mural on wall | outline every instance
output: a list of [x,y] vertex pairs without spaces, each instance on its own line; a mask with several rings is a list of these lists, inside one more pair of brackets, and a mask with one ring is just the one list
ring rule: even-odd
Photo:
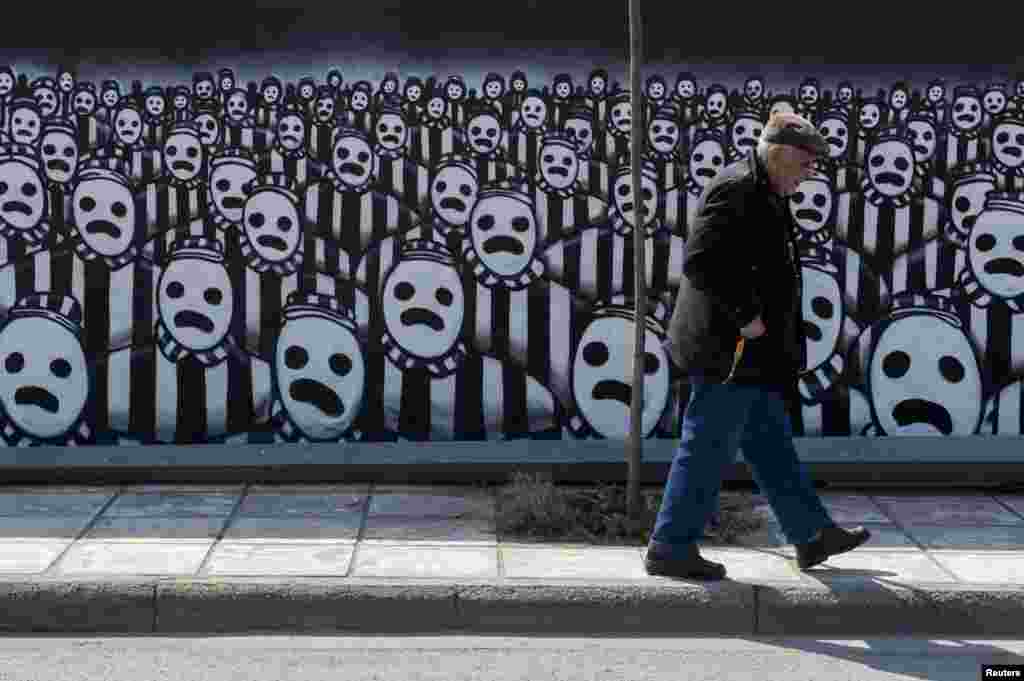
[[[679,280],[687,229],[701,191],[722,168],[751,151],[770,112],[789,108],[813,119],[830,142],[831,154],[790,200],[804,271],[804,316],[809,360],[792,413],[797,436],[860,436],[1019,434],[1023,429],[1024,256],[1024,83],[899,83],[873,94],[840,81],[833,90],[812,77],[782,94],[754,75],[737,91],[688,73],[646,79],[641,113],[632,111],[629,94],[601,68],[536,84],[525,71],[487,74],[477,91],[461,77],[347,82],[338,70],[290,83],[273,76],[242,86],[229,68],[195,74],[190,85],[76,81],[75,73],[22,74],[0,69],[0,415],[4,445],[158,443],[625,438],[629,433],[634,325],[644,324],[646,352],[642,431],[646,437],[678,437],[680,408],[689,395],[661,348]],[[644,230],[648,296],[643,320],[634,318],[633,230]],[[642,115],[646,133],[641,188],[633,187],[629,156],[632,115]]]

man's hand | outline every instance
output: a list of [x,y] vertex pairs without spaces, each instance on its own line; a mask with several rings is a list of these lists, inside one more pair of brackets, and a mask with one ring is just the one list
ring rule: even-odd
[[764,324],[759,315],[758,317],[740,330],[740,334],[745,338],[751,339],[759,337],[765,333],[766,329]]

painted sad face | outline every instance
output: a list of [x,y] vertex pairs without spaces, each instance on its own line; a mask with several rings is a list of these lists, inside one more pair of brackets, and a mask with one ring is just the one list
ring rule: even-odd
[[819,96],[818,88],[815,85],[807,84],[800,87],[800,99],[804,104],[811,105],[817,103]]
[[950,219],[956,229],[962,233],[970,232],[984,207],[988,193],[995,190],[994,178],[981,176],[983,177],[972,178],[956,184],[950,200]]
[[116,115],[114,124],[116,136],[121,144],[127,146],[135,145],[141,139],[142,131],[142,121],[139,112],[133,109],[122,109]]
[[952,116],[954,125],[958,130],[965,131],[971,131],[979,127],[982,122],[982,113],[981,104],[976,96],[961,96],[956,98],[953,105]]
[[0,334],[0,402],[12,423],[25,433],[40,439],[54,438],[65,434],[79,418],[87,402],[89,381],[85,356],[78,340],[70,331],[55,321],[42,317],[13,318]]
[[[632,396],[634,322],[624,318],[611,317],[594,320],[587,328],[579,342],[574,359],[572,381],[574,398],[582,415],[595,430],[608,439],[624,439],[629,433]],[[644,389],[641,429],[645,437],[653,431],[664,412],[669,399],[669,374],[667,357],[658,336],[649,330],[644,330]]]
[[1019,221],[1020,215],[1009,211],[982,210],[971,232],[968,252],[971,270],[980,285],[991,294],[1004,299],[1012,299],[1024,293],[1024,222]]
[[228,116],[232,121],[239,122],[246,118],[249,113],[249,104],[246,95],[240,92],[236,92],[231,94],[228,99],[226,105]]
[[160,276],[158,291],[158,309],[161,317],[174,338],[182,346],[193,351],[208,350],[217,346],[223,341],[229,330],[234,301],[231,281],[225,266],[196,257],[179,257],[171,260]]
[[936,150],[937,138],[935,128],[930,122],[921,120],[910,121],[907,127],[907,134],[913,150],[915,160],[918,164],[926,163],[932,159]]
[[894,110],[900,111],[907,107],[909,99],[908,94],[905,90],[897,89],[890,94],[890,104]]
[[520,113],[526,127],[530,129],[537,129],[543,126],[546,120],[547,113],[547,109],[546,105],[542,99],[532,95],[525,98],[522,103],[520,109]]
[[834,202],[834,197],[831,185],[822,177],[812,177],[800,183],[790,198],[789,204],[791,213],[801,232],[809,235],[821,232],[829,224]]
[[1001,90],[990,90],[984,96],[983,105],[986,112],[991,116],[996,116],[1004,112],[1006,108],[1007,100],[1006,96]]
[[338,136],[335,143],[333,157],[333,170],[340,181],[347,186],[354,189],[359,189],[366,185],[370,180],[373,163],[373,153],[368,142],[362,138],[349,135]]
[[871,395],[879,426],[886,435],[973,435],[978,423],[982,398],[982,388],[979,364],[967,336],[962,331],[940,317],[929,314],[912,314],[892,322],[881,335],[868,365]]
[[169,136],[164,145],[164,162],[174,177],[181,181],[189,181],[197,177],[202,169],[204,157],[204,149],[197,135],[189,132],[179,132]]
[[48,86],[37,87],[33,93],[43,117],[48,117],[53,115],[58,107],[58,97],[56,91],[52,88]]
[[759,80],[751,79],[746,82],[744,89],[744,92],[748,100],[753,101],[759,100],[763,94],[763,85]]
[[92,92],[86,91],[80,91],[75,96],[73,102],[73,106],[76,114],[86,116],[94,113],[97,105],[96,98]]
[[501,96],[503,88],[500,81],[493,80],[487,82],[484,87],[484,92],[487,98],[494,100]]
[[364,111],[368,109],[369,103],[369,98],[367,94],[361,90],[359,90],[352,95],[351,102],[352,108],[356,111]]
[[847,124],[840,118],[826,118],[821,123],[819,127],[819,131],[829,145],[829,158],[834,160],[842,157],[846,154],[849,144],[849,132]]
[[570,118],[565,123],[564,129],[567,136],[571,138],[576,145],[577,152],[581,155],[586,155],[591,150],[593,143],[593,135],[592,124],[589,120],[581,118]]
[[151,116],[158,117],[164,113],[166,106],[164,98],[160,96],[152,95],[146,98],[145,107],[147,111]]
[[866,130],[870,130],[875,129],[879,125],[881,118],[881,113],[878,104],[870,102],[863,105],[861,109],[859,119],[861,127]]
[[561,144],[544,144],[540,151],[540,167],[543,178],[555,189],[566,189],[573,186],[578,176],[579,166],[579,160],[574,149]]
[[194,89],[196,96],[201,99],[208,99],[212,97],[214,92],[214,83],[210,80],[201,80],[195,84]]
[[1024,125],[1017,122],[1003,122],[995,127],[991,136],[992,143],[991,147],[993,157],[1001,164],[1009,168],[1020,168],[1024,163]]
[[461,226],[465,225],[477,200],[479,188],[477,178],[465,168],[459,165],[443,165],[431,185],[430,195],[432,206],[437,216],[447,224],[455,226]]
[[733,147],[740,153],[745,153],[756,146],[758,140],[763,129],[763,124],[756,116],[742,115],[737,117],[730,130]]
[[507,277],[514,276],[524,271],[532,259],[537,240],[536,218],[531,207],[526,203],[510,196],[487,196],[476,204],[470,219],[470,234],[474,249],[486,267],[497,274]]
[[394,113],[383,113],[378,119],[375,131],[378,143],[384,150],[393,151],[403,148],[408,138],[408,129],[400,116]]
[[0,162],[0,224],[4,224],[17,230],[26,230],[36,227],[45,215],[47,203],[43,182],[38,173],[26,163],[18,160],[8,160]]
[[914,156],[909,144],[903,141],[892,140],[875,145],[870,152],[867,161],[868,174],[874,188],[886,196],[897,196],[906,192],[910,186],[914,176]]
[[336,109],[334,100],[330,97],[323,97],[316,100],[315,109],[315,115],[318,122],[325,123],[333,119],[335,114]]
[[11,113],[10,133],[15,143],[32,145],[39,139],[41,132],[41,118],[38,112],[29,108],[16,108]]
[[210,176],[210,188],[212,201],[215,208],[225,219],[234,224],[240,223],[243,218],[243,211],[247,196],[246,187],[256,180],[257,173],[253,165],[244,163],[224,162],[215,166]]
[[420,358],[435,358],[445,355],[456,343],[463,324],[464,310],[464,292],[458,272],[452,267],[431,261],[410,259],[400,261],[390,273],[385,283],[383,299],[384,319],[388,332],[404,350]]
[[443,98],[436,96],[430,99],[427,104],[427,111],[428,117],[434,120],[439,120],[444,116],[446,109],[446,104]]
[[617,177],[612,190],[615,208],[628,225],[635,227],[634,216],[634,208],[638,198],[641,203],[638,207],[644,227],[653,223],[656,218],[656,210],[658,198],[658,190],[656,182],[646,174],[642,174],[640,197],[635,196],[633,189],[633,182],[631,174],[625,174]]
[[471,118],[467,126],[468,137],[471,148],[475,153],[484,155],[492,153],[501,141],[501,124],[497,117],[490,113],[481,113]]
[[725,94],[718,92],[714,92],[707,98],[706,107],[707,117],[712,120],[717,121],[724,118],[727,110],[727,103]]
[[342,324],[321,316],[308,316],[288,320],[283,326],[277,343],[275,367],[277,384],[283,405],[293,423],[312,440],[334,440],[343,435],[349,428],[358,414],[363,400],[365,381],[365,363],[361,346],[352,331]]
[[305,129],[305,123],[302,117],[295,114],[287,114],[280,119],[277,128],[277,135],[281,145],[286,151],[295,151],[303,147],[306,138]]
[[136,213],[134,200],[128,186],[106,177],[91,177],[87,175],[76,187],[72,199],[73,219],[85,244],[96,253],[106,257],[116,257],[126,252],[134,240]]
[[259,189],[249,196],[245,204],[243,222],[247,237],[259,256],[264,260],[270,262],[281,262],[293,255],[300,243],[302,232],[298,206],[284,195],[272,189]]
[[610,109],[608,114],[612,127],[621,134],[627,134],[631,132],[632,124],[632,110],[630,102],[618,102]]
[[47,179],[58,184],[66,184],[70,182],[77,168],[79,157],[78,143],[75,137],[63,130],[52,130],[43,135],[40,146],[42,163]]
[[653,119],[648,127],[648,141],[652,148],[659,153],[664,154],[669,154],[675,149],[679,141],[679,130],[677,125],[672,121],[661,119]]
[[715,178],[725,164],[725,151],[718,140],[703,140],[695,147],[691,153],[689,173],[694,182],[703,189]]
[[221,129],[219,119],[208,113],[204,113],[196,116],[194,120],[195,125],[199,131],[201,143],[208,148],[217,144],[220,138]]

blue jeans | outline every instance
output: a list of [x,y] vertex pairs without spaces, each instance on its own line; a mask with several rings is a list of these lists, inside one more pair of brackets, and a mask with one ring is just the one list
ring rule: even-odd
[[718,505],[719,492],[725,467],[733,462],[738,446],[742,448],[753,478],[769,502],[788,540],[793,544],[807,542],[823,527],[833,524],[793,446],[791,424],[782,395],[756,386],[692,381],[690,398],[684,415],[680,444],[672,463],[649,545],[660,557],[671,558],[681,550],[701,538],[709,518]]

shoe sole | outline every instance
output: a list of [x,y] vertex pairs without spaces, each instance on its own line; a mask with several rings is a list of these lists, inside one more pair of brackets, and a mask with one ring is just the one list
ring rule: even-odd
[[666,577],[695,580],[708,581],[718,581],[725,578],[726,574],[725,572],[711,574],[703,573],[692,574],[676,572],[657,563],[652,563],[645,560],[645,569],[648,575]]
[[823,558],[805,565],[800,562],[799,557],[795,560],[801,572],[826,562],[829,558],[849,552],[861,546],[869,540],[872,534],[867,533],[858,541],[854,544],[850,546],[834,552],[826,554]]

